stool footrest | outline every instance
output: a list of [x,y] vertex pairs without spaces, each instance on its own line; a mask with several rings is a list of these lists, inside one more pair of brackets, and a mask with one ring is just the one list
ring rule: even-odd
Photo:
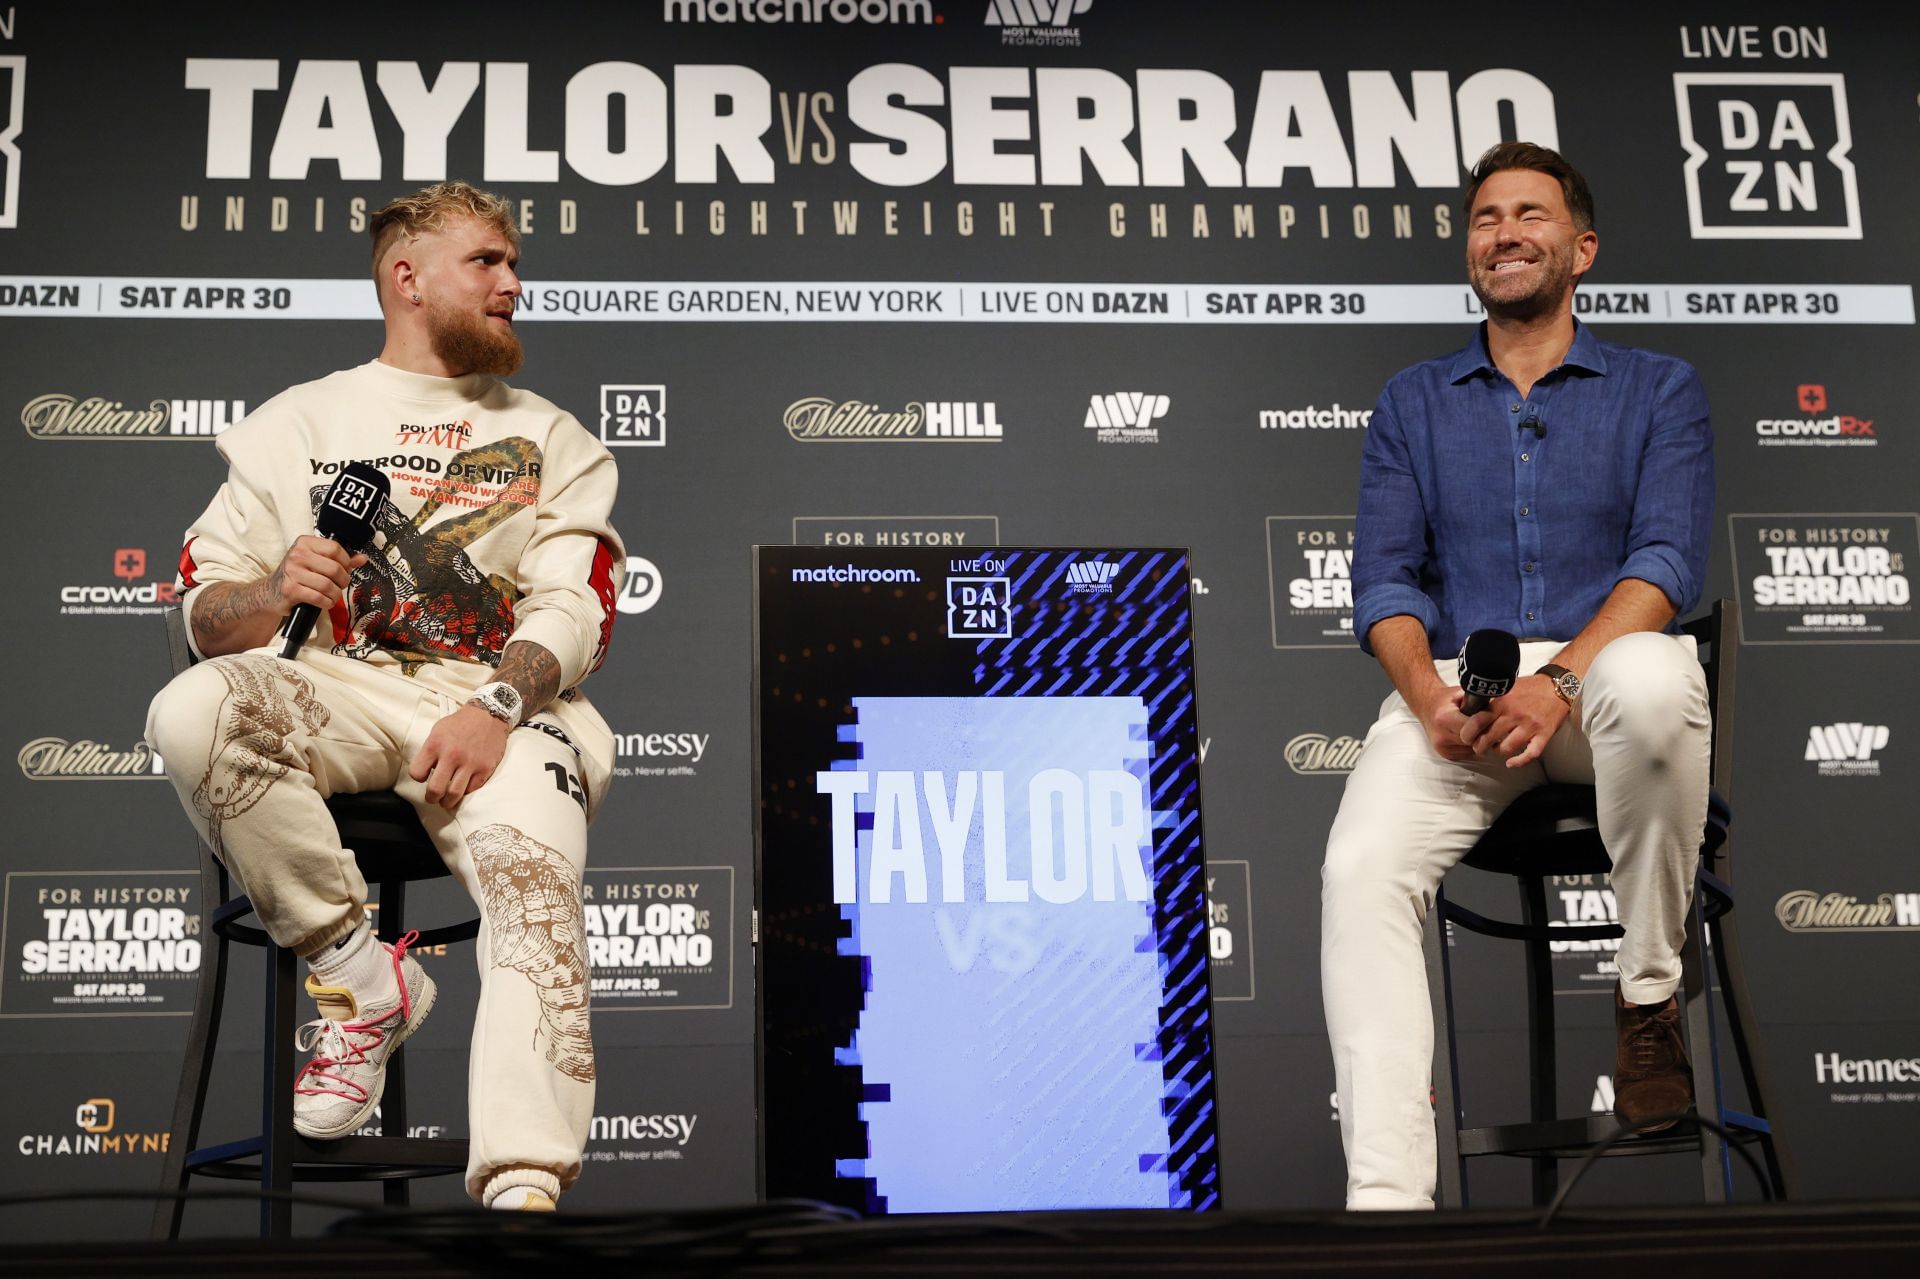
[[[296,1181],[391,1180],[464,1173],[468,1159],[468,1142],[461,1139],[401,1138],[351,1136],[323,1143],[296,1136],[292,1144],[292,1178]],[[186,1161],[187,1172],[219,1178],[260,1181],[260,1158],[265,1139],[253,1137],[192,1152]]]
[[[1460,1129],[1457,1137],[1461,1156],[1503,1155],[1525,1157],[1579,1158],[1594,1144],[1617,1133],[1621,1125],[1617,1116],[1610,1113],[1583,1117]],[[1699,1149],[1700,1139],[1696,1131],[1667,1131],[1622,1139],[1604,1153],[1609,1157],[1667,1153]],[[1724,1119],[1738,1141],[1758,1140],[1764,1130],[1763,1122],[1728,1111]]]

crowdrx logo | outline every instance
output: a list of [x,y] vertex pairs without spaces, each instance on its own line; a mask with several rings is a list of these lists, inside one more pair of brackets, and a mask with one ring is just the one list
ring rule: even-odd
[[65,393],[48,393],[26,402],[19,419],[30,437],[41,440],[106,439],[141,440],[212,439],[240,421],[246,414],[245,401],[205,399],[153,399],[143,408],[129,409],[121,401],[92,396],[82,399]]
[[1680,73],[1674,76],[1680,140],[1688,157],[1684,170],[1691,234],[1694,239],[1860,239],[1862,233],[1855,167],[1848,157],[1852,142],[1844,76],[1837,74]]
[[1092,0],[989,0],[984,25],[1001,28],[1002,46],[1037,47],[1041,46],[1076,47],[1081,44],[1081,33],[1074,19],[1092,9]]
[[1083,428],[1096,430],[1099,443],[1135,443],[1158,444],[1159,432],[1153,423],[1166,415],[1170,406],[1169,396],[1137,392],[1123,392],[1107,395],[1092,395]]
[[1831,447],[1836,446],[1873,446],[1879,443],[1874,431],[1874,419],[1845,414],[1828,414],[1829,400],[1826,386],[1822,384],[1800,384],[1796,390],[1796,405],[1802,416],[1757,419],[1755,429],[1759,444],[1765,446]]
[[60,588],[61,615],[156,615],[178,598],[174,580],[149,579],[143,584],[136,584],[147,574],[147,554],[142,548],[122,548],[115,551],[112,560],[112,574],[122,585],[68,585]]
[[1880,776],[1882,762],[1873,758],[1874,752],[1884,748],[1890,740],[1890,726],[1849,722],[1810,727],[1804,757],[1808,761],[1817,761],[1819,776]]
[[23,1134],[17,1140],[16,1148],[21,1156],[86,1156],[164,1153],[168,1148],[170,1132],[115,1132],[117,1108],[112,1098],[96,1097],[79,1102],[73,1114],[74,1132]]

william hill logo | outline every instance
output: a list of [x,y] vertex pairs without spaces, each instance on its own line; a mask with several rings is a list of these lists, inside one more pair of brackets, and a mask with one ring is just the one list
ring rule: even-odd
[[209,439],[222,433],[245,417],[246,405],[241,400],[153,399],[145,407],[130,409],[120,401],[95,396],[80,398],[67,394],[51,393],[35,397],[22,408],[20,419],[30,438],[46,440],[69,439]]
[[1304,775],[1326,775],[1351,773],[1361,754],[1364,743],[1348,735],[1331,738],[1321,733],[1304,733],[1290,740],[1285,747],[1284,757],[1291,771]]
[[1067,574],[1070,594],[1111,594],[1114,589],[1113,583],[1119,572],[1120,567],[1117,563],[1081,561],[1068,566]]
[[76,1105],[73,1132],[22,1134],[17,1140],[17,1151],[23,1156],[90,1156],[164,1153],[169,1146],[170,1132],[115,1132],[117,1108],[112,1098],[90,1098]]
[[824,397],[808,397],[789,405],[782,422],[793,440],[804,442],[872,442],[913,441],[998,442],[1004,437],[994,402],[961,402],[941,401],[911,402],[899,411],[884,410],[880,406],[855,400],[836,402]]
[[31,780],[112,780],[151,779],[164,776],[163,762],[159,754],[142,740],[124,752],[88,739],[72,740],[50,736],[31,740],[18,752],[17,761],[24,776]]
[[1882,893],[1872,900],[1863,902],[1855,896],[1796,889],[1783,895],[1776,904],[1776,919],[1789,932],[1840,932],[1920,931],[1920,892]]

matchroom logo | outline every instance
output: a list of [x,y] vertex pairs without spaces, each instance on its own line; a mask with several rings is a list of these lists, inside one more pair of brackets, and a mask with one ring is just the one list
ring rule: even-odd
[[1692,239],[1861,239],[1862,233],[1856,171],[1849,154],[1852,140],[1844,76],[1830,73],[1681,73],[1674,76],[1680,142],[1688,158],[1683,169]]

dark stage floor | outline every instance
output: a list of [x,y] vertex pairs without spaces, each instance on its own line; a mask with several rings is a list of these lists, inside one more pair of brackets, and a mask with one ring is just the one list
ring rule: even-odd
[[1763,1206],[1566,1210],[1544,1227],[1538,1211],[1485,1211],[1439,1214],[1180,1214],[1117,1212],[896,1218],[858,1221],[815,1205],[781,1204],[666,1214],[519,1216],[466,1211],[367,1212],[343,1216],[321,1237],[273,1243],[249,1239],[196,1240],[175,1244],[73,1242],[0,1249],[0,1273],[26,1275],[275,1275],[374,1271],[411,1277],[483,1273],[524,1275],[590,1272],[771,1276],[877,1274],[1015,1275],[1433,1273],[1667,1278],[1686,1275],[1803,1276],[1809,1273],[1879,1274],[1910,1267],[1920,1255],[1920,1201]]

